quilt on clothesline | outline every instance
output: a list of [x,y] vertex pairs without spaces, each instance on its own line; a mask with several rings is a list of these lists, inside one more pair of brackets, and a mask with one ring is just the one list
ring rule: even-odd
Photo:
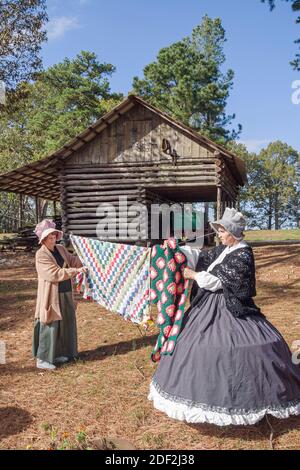
[[151,286],[150,295],[152,303],[157,304],[158,310],[157,323],[160,329],[159,335],[151,356],[152,362],[159,362],[161,354],[170,355],[173,353],[177,340],[177,338],[182,328],[184,313],[189,291],[189,280],[185,279],[183,275],[184,268],[188,265],[185,255],[181,252],[177,239],[169,239],[166,248],[162,245],[154,245],[152,250],[150,274],[151,280]]
[[78,291],[80,288],[84,298],[90,298],[97,302],[108,310],[119,313],[125,319],[137,324],[146,322],[149,316],[150,295],[150,249],[126,244],[106,242],[79,236],[71,235],[71,241],[83,265],[88,268],[88,273],[78,276],[77,281]]

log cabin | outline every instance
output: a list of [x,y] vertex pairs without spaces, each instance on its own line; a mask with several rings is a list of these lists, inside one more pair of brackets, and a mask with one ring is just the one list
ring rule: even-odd
[[[130,240],[129,236],[119,237],[125,225],[140,217],[142,244],[151,242],[151,216],[139,213],[134,207],[128,211],[128,207],[137,204],[149,208],[154,204],[176,204],[203,202],[216,202],[216,217],[220,218],[226,206],[235,207],[239,190],[247,181],[245,163],[237,156],[166,114],[135,95],[130,95],[125,100],[57,151],[47,157],[0,176],[0,190],[20,194],[20,208],[24,195],[36,198],[36,207],[40,198],[60,203],[63,230],[67,238],[71,234],[93,237],[97,237],[100,219],[99,207],[105,204],[119,208],[117,214],[110,217],[110,221],[117,224],[117,238],[112,233],[106,237],[110,240]],[[126,200],[127,207],[122,208],[122,202]],[[19,220],[22,221],[22,209]]]

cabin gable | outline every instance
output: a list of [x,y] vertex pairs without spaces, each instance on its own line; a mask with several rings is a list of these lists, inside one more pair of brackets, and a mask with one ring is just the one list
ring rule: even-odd
[[[66,167],[76,165],[105,165],[109,163],[144,162],[158,162],[172,160],[170,153],[175,151],[178,157],[178,160],[204,158],[213,158],[213,153],[207,148],[192,137],[180,129],[164,120],[163,117],[137,103],[135,106],[112,122],[97,136],[90,142],[78,150],[67,159],[65,163]],[[167,141],[171,151],[163,151],[163,144]]]

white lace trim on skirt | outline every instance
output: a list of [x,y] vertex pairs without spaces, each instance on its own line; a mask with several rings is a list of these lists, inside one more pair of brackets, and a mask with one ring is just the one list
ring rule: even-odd
[[235,413],[231,411],[224,412],[205,409],[205,407],[189,405],[185,403],[179,403],[178,398],[174,401],[163,396],[159,392],[151,382],[148,399],[153,401],[154,407],[160,411],[164,412],[171,418],[190,423],[208,423],[220,426],[233,425],[251,425],[261,420],[265,415],[269,414],[277,418],[287,418],[292,415],[300,415],[300,402],[286,407],[281,407],[277,409],[273,407],[255,411],[244,414]]

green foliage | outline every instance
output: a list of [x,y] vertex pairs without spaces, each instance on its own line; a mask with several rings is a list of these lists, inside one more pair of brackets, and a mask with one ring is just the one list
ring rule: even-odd
[[0,81],[4,82],[8,90],[14,89],[19,82],[32,79],[37,71],[41,70],[42,65],[40,55],[41,43],[46,40],[46,32],[44,28],[45,24],[48,20],[45,0],[0,0]]
[[[116,70],[112,64],[99,63],[94,53],[83,51],[74,60],[66,59],[61,63],[52,67],[42,74],[35,84],[31,98],[34,105],[31,123],[31,132],[36,136],[41,138],[39,145],[44,147],[42,154],[48,154],[64,144],[98,119],[110,108],[119,103],[122,97],[117,94],[111,94],[108,77]],[[39,107],[35,106],[38,101]]]
[[[0,115],[0,173],[4,173],[41,158],[60,148],[70,140],[81,132],[121,101],[123,95],[111,93],[109,79],[115,69],[113,65],[99,62],[95,54],[90,52],[83,51],[72,60],[66,58],[63,62],[59,63],[40,73],[34,82],[23,82],[19,84],[15,91],[9,91],[7,98],[8,104]],[[5,212],[6,217],[17,216],[17,196],[2,193],[0,199],[0,215]],[[25,213],[31,215],[32,210],[28,207]],[[12,226],[7,223],[6,230],[12,230]]]
[[144,78],[133,77],[133,92],[141,96],[152,104],[169,113],[176,119],[194,128],[215,141],[223,143],[228,140],[236,138],[241,129],[239,125],[239,132],[229,131],[227,127],[236,116],[226,116],[225,111],[226,104],[233,81],[234,74],[232,70],[228,70],[226,74],[222,74],[222,67],[225,61],[223,49],[226,40],[225,31],[219,18],[212,19],[205,15],[201,23],[192,32],[191,36],[186,38],[160,50],[156,61],[144,67]]
[[246,162],[248,174],[248,184],[242,189],[240,197],[241,207],[247,216],[249,221],[249,227],[258,227],[261,229],[279,229],[283,226],[296,226],[298,221],[299,215],[300,178],[299,153],[289,145],[278,141],[270,144],[257,155],[253,153],[249,153],[243,144],[231,144],[230,148],[234,152]]
[[0,233],[2,230],[7,233],[13,233],[17,231],[18,227],[17,217],[18,213],[19,206],[18,197],[12,193],[8,193],[0,192]]
[[95,53],[83,51],[74,60],[66,59],[60,63],[39,74],[35,82],[31,83],[23,82],[17,89],[20,99],[7,109],[0,118],[0,131],[1,135],[0,150],[0,171],[4,172],[45,156],[61,147],[94,122],[114,106],[119,103],[122,98],[119,94],[111,93],[108,79],[115,70],[114,65],[98,62]]
[[86,446],[87,444],[87,436],[85,431],[79,431],[76,436],[76,440],[78,444],[82,446]]
[[[44,433],[49,436],[50,442],[49,450],[94,450],[90,446],[88,436],[84,430],[78,430],[74,438],[74,432],[59,432],[59,430],[50,423],[42,423],[41,428]],[[31,445],[26,448],[32,448]]]

